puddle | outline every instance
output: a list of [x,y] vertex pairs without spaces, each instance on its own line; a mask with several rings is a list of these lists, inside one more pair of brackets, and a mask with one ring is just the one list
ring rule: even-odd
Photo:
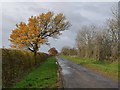
[[65,67],[68,68],[72,68],[70,67]]
[[69,70],[68,70],[64,68],[63,70],[62,68],[62,71],[63,75],[70,74]]
[[62,74],[65,75],[66,75],[71,73],[69,69],[71,68],[69,67],[65,64],[65,61],[63,61],[59,60],[59,63],[62,69]]

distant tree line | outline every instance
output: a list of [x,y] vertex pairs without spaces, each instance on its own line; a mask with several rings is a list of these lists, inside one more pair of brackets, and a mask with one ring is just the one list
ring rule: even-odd
[[[106,23],[107,23],[105,27],[101,27],[103,28],[93,25],[86,25],[82,26],[77,34],[76,41],[76,48],[78,49],[71,49],[67,47],[66,48],[64,47],[61,51],[62,54],[69,55],[73,55],[73,53],[81,57],[94,58],[98,60],[108,60],[115,61],[119,59],[120,57],[120,45],[119,47],[120,43],[119,41],[120,37],[119,39],[120,35],[119,37],[120,30],[118,26],[120,21],[119,17],[118,16],[118,12],[116,8],[113,8],[112,11],[113,16],[112,18],[107,20]],[[74,51],[75,50],[76,50],[76,52]]]
[[66,46],[62,48],[61,53],[61,54],[68,55],[74,55],[72,56],[77,55],[77,50],[75,48],[71,48],[67,46]]

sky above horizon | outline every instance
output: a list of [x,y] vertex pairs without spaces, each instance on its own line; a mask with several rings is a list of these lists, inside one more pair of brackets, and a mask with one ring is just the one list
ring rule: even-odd
[[75,41],[76,35],[82,25],[86,25],[93,24],[100,26],[104,26],[107,19],[111,18],[112,17],[111,10],[112,6],[116,5],[117,1],[116,3],[114,2],[48,2],[17,2],[19,3],[13,2],[5,2],[3,3],[2,4],[2,33],[0,31],[0,35],[2,34],[2,45],[0,45],[0,47],[10,48],[10,43],[8,40],[11,33],[12,29],[14,29],[16,24],[20,22],[20,21],[27,22],[28,18],[31,16],[38,15],[44,12],[51,11],[55,13],[55,14],[60,13],[64,13],[65,17],[66,15],[67,20],[69,20],[72,25],[69,29],[69,30],[64,31],[62,35],[60,35],[58,39],[49,38],[50,46],[45,45],[41,45],[40,50],[40,51],[45,52],[47,52],[50,47],[54,47],[59,51],[60,51],[63,46],[75,47]]

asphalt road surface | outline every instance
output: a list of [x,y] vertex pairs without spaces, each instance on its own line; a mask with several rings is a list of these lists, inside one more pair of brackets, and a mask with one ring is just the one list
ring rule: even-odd
[[60,72],[63,80],[63,84],[64,88],[118,88],[118,84],[117,81],[114,81],[108,78],[102,76],[97,73],[94,72],[85,68],[80,65],[78,65],[72,62],[67,60],[63,60],[63,59],[57,57],[57,60],[61,68],[61,71]]

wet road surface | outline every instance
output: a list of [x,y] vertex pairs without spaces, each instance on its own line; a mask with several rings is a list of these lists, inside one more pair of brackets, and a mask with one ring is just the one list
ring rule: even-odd
[[57,60],[62,70],[61,69],[61,73],[63,80],[63,84],[64,88],[118,88],[118,83],[108,78],[102,76],[96,73],[85,68],[80,65],[78,65],[72,62],[67,60],[63,60],[63,59],[57,57]]

